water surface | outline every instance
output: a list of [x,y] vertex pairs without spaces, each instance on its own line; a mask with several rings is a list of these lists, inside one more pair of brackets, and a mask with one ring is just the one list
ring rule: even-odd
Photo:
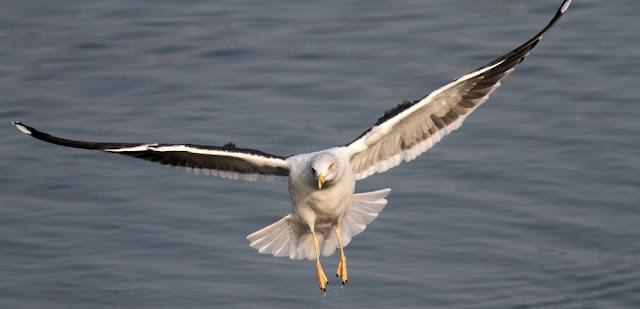
[[[474,113],[462,128],[415,161],[359,183],[358,191],[393,187],[388,208],[348,247],[350,284],[341,289],[334,278],[324,298],[316,288],[313,264],[261,256],[248,246],[245,236],[285,215],[290,209],[285,182],[248,183],[188,174],[182,170],[118,156],[59,147],[25,138],[8,123],[16,119],[59,135],[94,140],[137,142],[180,142],[220,145],[232,139],[237,145],[285,155],[312,151],[344,143],[359,135],[386,110],[405,99],[415,99],[524,42],[550,19],[561,1],[486,1],[324,1],[320,2],[204,1],[30,1],[8,2],[0,8],[0,154],[0,308],[256,308],[640,308],[640,144],[638,77],[640,73],[640,2],[577,0],[567,14],[483,107]],[[332,273],[337,262],[336,256],[323,260],[328,273]]]

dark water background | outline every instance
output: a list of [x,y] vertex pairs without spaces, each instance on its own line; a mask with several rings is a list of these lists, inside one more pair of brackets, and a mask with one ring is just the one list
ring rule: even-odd
[[[342,308],[640,308],[640,108],[640,38],[640,1],[575,0],[569,12],[487,103],[468,119],[463,127],[419,159],[359,183],[359,191],[393,187],[388,208],[348,247],[350,284],[340,289],[334,277],[324,298],[317,289],[312,263],[261,256],[249,246],[244,237],[290,211],[285,182],[249,183],[196,175],[129,158],[59,147],[26,138],[8,123],[16,119],[59,135],[92,140],[144,142],[184,142],[219,145],[233,139],[241,146],[282,154],[308,152],[343,143],[358,135],[386,110],[406,98],[413,99],[515,47],[539,30],[551,17],[561,1],[415,0],[407,1],[186,1],[3,1],[0,10],[0,308],[16,308]],[[334,272],[336,256],[323,260],[328,273]]]

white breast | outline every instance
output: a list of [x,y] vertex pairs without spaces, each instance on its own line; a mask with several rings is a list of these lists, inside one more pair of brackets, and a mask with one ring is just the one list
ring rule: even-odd
[[[304,222],[316,222],[316,225],[321,224],[335,222],[344,215],[351,203],[355,188],[355,179],[348,159],[343,147],[326,150],[335,154],[341,161],[339,165],[342,168],[340,177],[332,182],[330,186],[318,191],[309,163],[311,159],[316,153],[306,154],[292,157],[288,159],[290,164],[289,185],[289,191],[294,215],[298,217]],[[316,218],[309,218],[314,215]]]

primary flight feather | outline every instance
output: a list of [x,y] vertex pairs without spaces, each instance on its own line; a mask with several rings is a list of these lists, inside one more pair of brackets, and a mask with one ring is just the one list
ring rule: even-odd
[[447,135],[461,126],[465,118],[487,100],[489,96],[539,42],[546,31],[550,29],[568,9],[572,0],[565,0],[547,26],[529,40],[512,51],[430,93],[421,99],[411,102],[405,102],[390,110],[377,120],[374,125],[348,144],[311,153],[299,154],[286,157],[251,149],[237,147],[230,143],[223,146],[210,146],[187,144],[147,143],[118,143],[90,142],[59,138],[37,130],[20,122],[12,123],[22,132],[35,138],[58,145],[109,152],[157,162],[166,165],[179,166],[223,177],[254,180],[262,176],[288,177],[288,186],[293,210],[280,220],[247,236],[251,246],[261,253],[298,259],[315,260],[318,285],[325,292],[328,280],[320,263],[320,256],[329,256],[339,249],[340,257],[336,273],[343,285],[348,281],[347,262],[344,250],[354,236],[360,233],[376,218],[387,202],[386,197],[391,190],[387,189],[363,193],[355,193],[355,182],[377,173],[381,173],[405,161],[410,161],[429,149]]

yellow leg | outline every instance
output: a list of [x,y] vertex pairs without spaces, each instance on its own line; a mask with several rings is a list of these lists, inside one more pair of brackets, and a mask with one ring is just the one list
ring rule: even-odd
[[340,250],[340,257],[339,262],[336,273],[336,276],[341,278],[341,281],[343,285],[347,283],[348,282],[347,267],[347,261],[346,256],[344,252],[341,236],[340,226],[336,225],[335,233],[339,244]]
[[320,263],[319,244],[314,232],[312,232],[312,235],[316,257],[316,273],[319,286],[320,289],[324,292],[326,292],[326,287],[328,283],[328,280],[324,271]]

